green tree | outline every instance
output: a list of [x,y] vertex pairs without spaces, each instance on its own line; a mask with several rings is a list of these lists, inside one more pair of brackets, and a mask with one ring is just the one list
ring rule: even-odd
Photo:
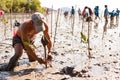
[[5,8],[6,12],[10,12],[12,8],[12,0],[6,0],[5,4],[6,2],[6,10]]
[[33,12],[38,11],[42,12],[46,9],[42,7],[41,6],[40,0],[0,0],[0,9],[4,10],[6,12],[10,12],[12,9],[12,12],[28,12],[32,11]]

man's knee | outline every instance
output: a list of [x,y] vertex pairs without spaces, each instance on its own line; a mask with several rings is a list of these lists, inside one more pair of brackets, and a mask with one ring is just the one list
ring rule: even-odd
[[14,57],[19,58],[22,56],[22,52],[15,52],[15,53]]

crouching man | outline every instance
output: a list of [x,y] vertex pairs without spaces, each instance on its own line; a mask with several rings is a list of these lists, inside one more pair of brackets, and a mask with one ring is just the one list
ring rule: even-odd
[[23,53],[23,49],[25,50],[28,56],[30,62],[36,61],[36,60],[41,64],[46,64],[47,62],[41,58],[38,58],[36,54],[35,53],[35,49],[30,46],[31,45],[33,44],[33,40],[36,38],[34,38],[37,33],[42,32],[43,32],[44,36],[48,42],[46,45],[48,50],[48,54],[47,59],[48,59],[47,61],[51,61],[52,59],[51,53],[51,49],[52,45],[49,33],[49,28],[45,21],[44,22],[44,17],[41,13],[37,12],[36,11],[33,15],[32,13],[31,19],[26,21],[20,25],[16,33],[15,35],[14,33],[13,40],[13,46],[15,53],[11,59],[10,60],[6,68],[5,67],[5,71],[9,71],[13,70],[17,63],[19,58],[21,57]]

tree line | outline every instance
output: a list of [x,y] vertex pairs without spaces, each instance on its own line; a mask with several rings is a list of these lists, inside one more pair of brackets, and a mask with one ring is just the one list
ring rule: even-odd
[[44,12],[45,10],[45,8],[43,7],[41,7],[41,3],[40,0],[0,0],[0,10],[4,10],[2,11],[9,13],[11,12],[16,13],[25,12],[26,13],[38,11],[40,12]]

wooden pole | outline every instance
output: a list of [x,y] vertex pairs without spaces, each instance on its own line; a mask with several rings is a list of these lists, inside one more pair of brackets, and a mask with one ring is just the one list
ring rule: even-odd
[[47,59],[46,50],[46,46],[44,46],[44,55],[45,59],[44,57],[45,61],[45,65],[47,69]]
[[[84,18],[82,18],[82,26],[81,33],[83,33],[84,23]],[[82,35],[81,37],[81,43],[82,41]]]
[[106,21],[105,20],[105,24],[103,28],[103,33],[102,38],[103,40],[105,32],[107,32],[107,26],[108,22]]
[[12,0],[11,4],[10,15],[10,19],[11,31],[13,27],[12,22],[12,10],[13,0]]
[[72,17],[72,35],[74,35],[74,27],[75,17],[75,13]]
[[89,59],[91,56],[90,49],[91,51],[90,44],[90,29],[91,25],[90,27],[90,21],[88,21],[88,55]]
[[[72,35],[74,35],[74,29],[75,17],[75,10],[74,13],[74,14],[71,15],[72,19]],[[76,11],[76,5],[75,7],[74,11],[75,9]]]
[[52,36],[52,26],[53,14],[53,6],[52,4],[51,16],[51,38]]
[[6,28],[7,30],[6,26],[7,22],[5,17],[3,17],[4,27],[4,37],[6,40]]
[[56,37],[57,32],[58,22],[59,17],[60,9],[58,9],[57,17],[55,30],[54,40],[53,44],[53,48],[54,50],[54,46]]

